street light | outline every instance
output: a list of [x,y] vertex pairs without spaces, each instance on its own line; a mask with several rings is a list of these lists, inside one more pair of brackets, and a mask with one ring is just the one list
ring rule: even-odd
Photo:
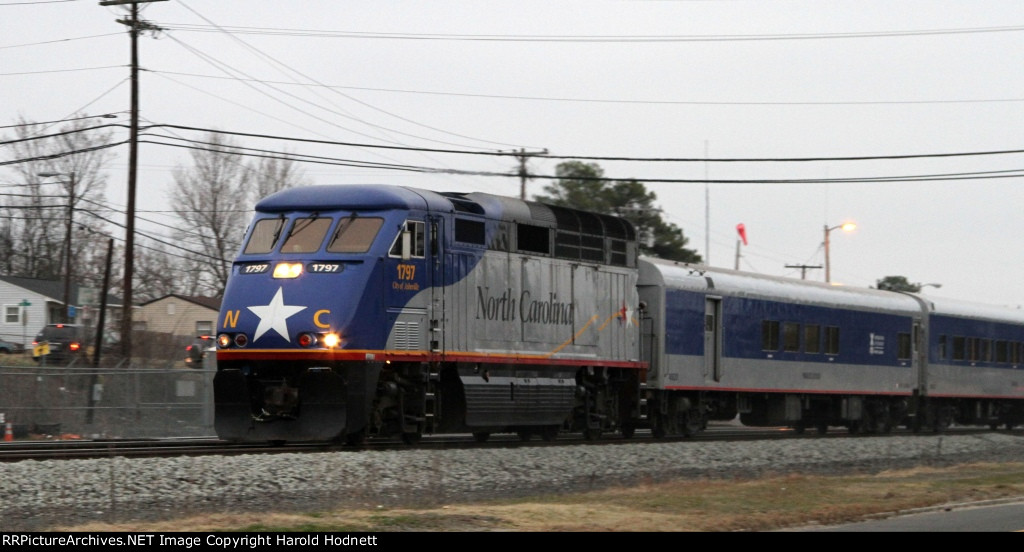
[[71,264],[71,242],[74,198],[76,183],[76,173],[73,171],[69,173],[62,173],[48,172],[38,173],[39,178],[69,176],[70,180],[68,206],[68,211],[66,223],[65,252],[64,299],[64,310],[62,319],[66,323],[70,323],[70,284],[72,271]]
[[937,288],[937,289],[942,287],[942,284],[938,283],[925,283],[923,284],[919,284],[919,288],[922,289],[926,287],[932,287]]
[[830,233],[832,230],[841,229],[845,231],[851,231],[856,228],[856,224],[852,222],[845,222],[843,224],[831,227],[824,225],[824,242],[825,264],[825,281],[830,283]]

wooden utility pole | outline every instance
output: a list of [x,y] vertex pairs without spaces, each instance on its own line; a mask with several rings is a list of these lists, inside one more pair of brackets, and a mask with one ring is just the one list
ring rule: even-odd
[[126,229],[122,301],[121,347],[123,358],[130,360],[132,353],[132,297],[134,257],[135,212],[138,154],[139,84],[138,73],[139,67],[137,38],[142,31],[149,30],[154,31],[160,28],[138,19],[138,4],[167,0],[106,0],[98,2],[102,6],[130,4],[130,20],[118,19],[117,22],[126,25],[129,29],[131,40],[131,106],[129,167],[128,182],[128,197],[126,215]]
[[526,182],[531,177],[528,173],[526,165],[528,157],[535,155],[545,155],[549,152],[546,148],[540,152],[528,153],[524,149],[520,149],[518,153],[515,155],[519,162],[519,169],[518,173],[521,182],[520,191],[520,199],[526,200]]
[[806,279],[806,271],[809,269],[819,269],[823,267],[820,265],[785,265],[786,268],[797,268],[801,269],[801,279]]

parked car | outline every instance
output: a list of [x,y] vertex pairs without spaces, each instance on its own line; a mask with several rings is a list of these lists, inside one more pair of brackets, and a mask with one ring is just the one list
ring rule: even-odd
[[[46,357],[46,363],[68,363],[77,358],[85,359],[88,347],[87,330],[84,326],[72,324],[48,324],[36,336],[33,342],[33,347],[47,341],[49,345],[49,353]],[[43,357],[37,356],[33,353],[33,359],[40,362]]]
[[203,361],[207,354],[215,350],[215,336],[209,335],[200,335],[195,338],[192,343],[186,347],[186,354],[185,363],[189,365],[193,368],[199,369],[203,368]]
[[9,354],[20,353],[24,351],[23,344],[19,343],[12,342],[4,340],[0,340],[0,354]]

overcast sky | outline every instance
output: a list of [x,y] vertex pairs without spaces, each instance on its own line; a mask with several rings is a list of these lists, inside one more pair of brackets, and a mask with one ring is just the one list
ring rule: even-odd
[[[891,274],[942,286],[924,288],[929,295],[1016,306],[1024,305],[1021,269],[1023,154],[940,155],[1024,150],[1024,5],[1019,0],[923,1],[722,0],[718,1],[373,1],[168,0],[144,4],[141,17],[165,30],[139,39],[142,124],[166,124],[313,140],[478,152],[526,150],[598,163],[608,177],[647,179],[667,220],[681,227],[693,248],[719,268],[736,266],[737,224],[745,224],[749,243],[741,248],[740,269],[801,278],[801,270],[786,265],[823,265],[824,229],[854,220],[855,232],[831,231],[831,280],[864,288]],[[0,125],[110,113],[128,125],[130,40],[121,23],[127,8],[90,1],[0,0]],[[237,138],[242,146],[360,161],[484,173],[516,173],[514,158]],[[442,191],[480,191],[519,196],[520,180],[509,176],[465,175],[309,163],[302,166],[310,183],[400,184]],[[139,215],[165,222],[173,167],[189,165],[188,149],[144,143],[139,159]],[[108,176],[107,202],[122,209],[127,200],[127,146],[118,148]],[[180,145],[206,137],[200,132],[160,128],[161,141]],[[562,158],[531,158],[530,173],[550,176]],[[964,174],[969,178],[902,182],[864,182],[869,179]],[[551,181],[538,178],[529,182],[530,197]],[[806,278],[824,281],[824,269],[808,269]],[[14,174],[0,167],[0,185],[13,182]],[[141,222],[138,227],[155,235],[168,230]]]

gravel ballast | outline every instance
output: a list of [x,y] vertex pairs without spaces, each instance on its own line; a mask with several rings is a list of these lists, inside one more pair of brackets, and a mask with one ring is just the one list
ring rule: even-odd
[[277,511],[310,511],[346,506],[419,506],[550,493],[562,493],[687,477],[751,477],[789,473],[839,474],[864,473],[916,466],[939,466],[970,462],[1024,462],[1024,437],[1016,433],[982,432],[968,435],[920,435],[844,438],[803,438],[738,442],[637,440],[628,444],[429,450],[363,450],[309,453],[154,458],[26,461],[0,464],[0,520],[4,531],[44,530],[94,521],[113,523],[180,518],[207,512]]

